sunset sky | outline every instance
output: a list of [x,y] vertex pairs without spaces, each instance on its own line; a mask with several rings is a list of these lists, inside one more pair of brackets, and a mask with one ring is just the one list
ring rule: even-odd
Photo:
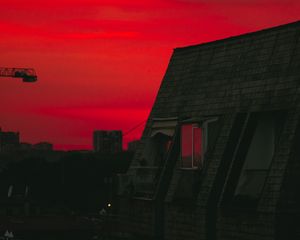
[[[0,67],[35,67],[39,81],[33,84],[23,83],[19,80],[7,78],[0,78],[0,125],[3,131],[20,131],[21,141],[33,143],[48,141],[54,143],[56,149],[91,149],[93,129],[121,129],[125,132],[141,122],[147,119],[171,55],[174,48],[201,43],[300,20],[300,0],[154,0],[150,1],[138,0],[125,1],[113,0],[0,0],[1,11],[0,18]],[[124,137],[125,143],[140,137],[143,127]]]

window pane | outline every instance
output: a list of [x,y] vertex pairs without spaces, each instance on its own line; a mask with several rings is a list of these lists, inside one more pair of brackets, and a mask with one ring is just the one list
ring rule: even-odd
[[263,188],[263,185],[266,179],[267,175],[267,170],[261,169],[245,169],[242,174],[239,181],[239,187],[237,188],[236,195],[248,196],[249,197],[253,199],[255,199],[259,198],[259,196]]
[[185,168],[192,168],[192,124],[187,124],[189,125],[183,125],[181,128],[181,151],[182,167]]
[[202,168],[203,164],[202,159],[202,129],[198,127],[193,127],[193,167],[197,167]]
[[266,178],[267,170],[269,169],[272,158],[274,153],[275,145],[275,125],[274,120],[272,115],[264,115],[259,117],[257,126],[255,132],[248,150],[244,165],[238,183],[235,193],[235,195],[240,195],[247,196],[253,198],[258,198],[261,192]]

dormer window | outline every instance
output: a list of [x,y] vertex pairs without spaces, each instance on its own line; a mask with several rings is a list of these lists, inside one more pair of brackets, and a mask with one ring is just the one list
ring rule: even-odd
[[177,118],[152,118],[152,124],[150,134],[145,146],[143,157],[147,163],[147,165],[153,166],[160,167],[162,166],[164,162],[165,154],[169,151],[172,141],[177,123]]
[[234,194],[234,200],[238,201],[251,202],[258,200],[263,189],[268,173],[274,155],[276,142],[278,141],[279,130],[282,125],[283,120],[283,116],[278,114],[272,113],[262,113],[258,114],[253,114],[252,121],[255,127],[253,129],[251,135],[251,139],[249,143],[248,149],[244,157],[244,161],[237,184]]
[[235,148],[234,155],[232,155],[233,160],[229,176],[226,182],[222,204],[225,206],[229,205],[233,207],[239,207],[251,209],[257,207],[267,179],[275,151],[278,144],[281,133],[281,129],[285,120],[285,113],[280,111],[275,112],[256,112],[248,113],[244,120],[240,123],[243,129],[237,142],[235,142],[233,148]]
[[203,139],[203,132],[202,128],[197,125],[199,124],[185,124],[181,126],[181,150],[182,168],[197,168],[202,166],[202,157],[203,147],[202,143]]
[[185,121],[181,126],[181,168],[192,169],[199,169],[203,168],[205,154],[209,148],[209,144],[213,143],[216,137],[215,131],[214,131],[213,127],[217,120],[217,118],[210,118],[208,119],[202,119],[196,122],[189,121],[185,123]]

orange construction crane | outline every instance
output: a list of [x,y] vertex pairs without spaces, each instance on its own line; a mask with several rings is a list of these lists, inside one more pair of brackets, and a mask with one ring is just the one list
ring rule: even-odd
[[7,77],[18,78],[22,78],[23,82],[33,82],[37,81],[37,76],[34,69],[32,68],[12,68],[0,67],[0,77]]

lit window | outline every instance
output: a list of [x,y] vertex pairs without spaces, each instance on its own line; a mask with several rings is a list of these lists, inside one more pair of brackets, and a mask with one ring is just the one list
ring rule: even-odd
[[181,150],[182,168],[201,168],[203,164],[202,159],[203,152],[202,135],[202,128],[201,128],[196,124],[184,124],[181,128]]

